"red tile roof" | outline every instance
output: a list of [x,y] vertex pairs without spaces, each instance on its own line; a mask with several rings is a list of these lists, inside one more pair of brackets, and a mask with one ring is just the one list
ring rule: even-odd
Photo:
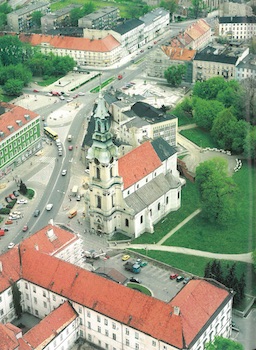
[[118,160],[118,167],[119,175],[122,176],[124,183],[124,189],[126,189],[154,171],[162,165],[161,161],[150,142],[148,141],[141,145],[125,155]]
[[211,30],[211,27],[202,19],[200,19],[194,23],[189,27],[186,29],[185,33],[186,33],[194,40],[198,39],[200,37],[206,33],[206,32]]
[[27,250],[21,253],[22,259],[23,275],[24,279],[48,289],[69,299],[96,311],[117,321],[121,322],[163,341],[181,349],[183,345],[182,324],[180,316],[174,315],[172,307],[164,302],[103,278],[69,263],[33,250]]
[[[20,245],[22,250],[33,248],[42,252],[48,254],[52,255],[57,253],[64,248],[69,244],[77,240],[77,236],[72,233],[62,229],[56,226],[48,225],[42,229],[29,237],[23,241]],[[55,236],[55,239],[50,238]]]
[[9,324],[4,325],[0,323],[0,349],[3,350],[14,350],[18,349],[18,341],[16,338],[15,333],[13,329],[9,327]]
[[198,333],[209,320],[210,318],[223,303],[223,302],[228,301],[231,297],[227,290],[204,280],[191,280],[171,301],[170,303],[173,307],[176,306],[180,308],[180,313],[182,322],[184,341],[187,347],[191,343]]
[[196,50],[192,50],[184,48],[168,46],[162,46],[162,49],[165,54],[172,60],[191,61],[192,61],[195,56],[196,52]]
[[[8,106],[8,109],[4,114],[0,115],[0,131],[4,133],[4,137],[0,139],[3,139],[12,134],[13,132],[18,130],[35,118],[38,117],[38,114],[30,110],[28,110],[20,106],[17,106],[9,104],[4,104],[0,103],[0,106],[4,106],[4,107]],[[18,121],[19,119],[22,123],[22,126],[18,125],[16,121]],[[24,116],[29,114],[30,118],[28,121]],[[12,126],[13,128],[12,130],[8,130],[8,126]]]
[[112,35],[108,35],[104,38],[91,40],[87,38],[72,37],[62,36],[58,36],[35,34],[28,35],[26,34],[20,34],[19,39],[23,42],[29,43],[33,46],[38,46],[44,43],[50,44],[45,48],[52,47],[58,49],[63,49],[84,51],[95,52],[109,52],[121,45]]
[[5,253],[0,256],[0,290],[1,292],[5,290],[10,287],[13,281],[18,281],[21,277],[20,261],[19,260],[18,248],[16,245],[15,247],[9,250]]
[[40,323],[35,326],[24,335],[23,339],[34,349],[38,347],[42,348],[46,346],[51,340],[73,321],[77,318],[77,314],[68,301],[66,301],[60,306],[43,319]]

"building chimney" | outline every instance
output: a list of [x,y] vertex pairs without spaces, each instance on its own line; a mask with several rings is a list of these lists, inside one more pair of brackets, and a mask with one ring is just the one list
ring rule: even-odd
[[177,317],[180,313],[180,308],[178,306],[174,306],[174,315],[177,315]]

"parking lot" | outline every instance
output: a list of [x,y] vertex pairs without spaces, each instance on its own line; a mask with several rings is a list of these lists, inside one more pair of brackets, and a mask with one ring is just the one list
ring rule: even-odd
[[[171,300],[179,291],[184,285],[183,282],[176,283],[176,279],[172,280],[170,278],[170,274],[175,273],[180,273],[177,270],[169,268],[164,265],[160,266],[159,262],[154,263],[154,262],[148,259],[143,259],[143,261],[147,261],[147,265],[141,268],[141,272],[139,274],[135,274],[129,271],[126,271],[124,267],[125,261],[122,261],[122,257],[126,252],[120,252],[113,256],[112,256],[108,259],[101,258],[93,261],[93,267],[95,271],[99,267],[103,269],[106,268],[114,268],[125,276],[127,277],[127,283],[132,276],[138,278],[141,282],[141,284],[148,288],[152,292],[152,296],[156,298],[167,302]],[[135,255],[130,257],[129,261],[135,261],[137,257]]]

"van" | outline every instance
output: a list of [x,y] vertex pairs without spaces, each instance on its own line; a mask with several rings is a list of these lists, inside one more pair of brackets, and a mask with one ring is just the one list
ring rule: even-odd
[[69,134],[67,138],[68,142],[71,142],[72,140],[72,135]]
[[78,210],[74,209],[70,211],[68,217],[69,218],[71,219],[72,218],[76,216],[77,215],[77,211]]

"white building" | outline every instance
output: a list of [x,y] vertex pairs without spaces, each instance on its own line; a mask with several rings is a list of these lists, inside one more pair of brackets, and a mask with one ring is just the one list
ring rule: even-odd
[[256,17],[254,16],[230,16],[228,17],[220,17],[219,20],[219,36],[224,37],[235,40],[246,40],[251,38],[256,35]]
[[[188,282],[173,299],[168,302],[164,302],[109,280],[45,253],[39,251],[35,248],[29,248],[20,244],[0,256],[1,267],[0,280],[0,341],[1,349],[15,350],[22,349],[68,350],[72,347],[77,339],[81,338],[103,349],[116,350],[132,350],[136,349],[159,350],[203,350],[206,343],[214,339],[215,334],[230,338],[231,332],[231,316],[233,293],[229,291],[223,286],[213,281],[207,281],[200,279],[193,279]],[[12,291],[14,285],[18,287],[21,293],[20,303],[23,312],[27,312],[42,319],[40,323],[23,335],[17,327],[8,324],[15,318],[14,304]]]
[[155,39],[167,30],[170,23],[170,12],[162,8],[158,8],[154,9],[150,12],[139,18],[141,21],[145,23],[144,32],[145,43],[149,42]]

